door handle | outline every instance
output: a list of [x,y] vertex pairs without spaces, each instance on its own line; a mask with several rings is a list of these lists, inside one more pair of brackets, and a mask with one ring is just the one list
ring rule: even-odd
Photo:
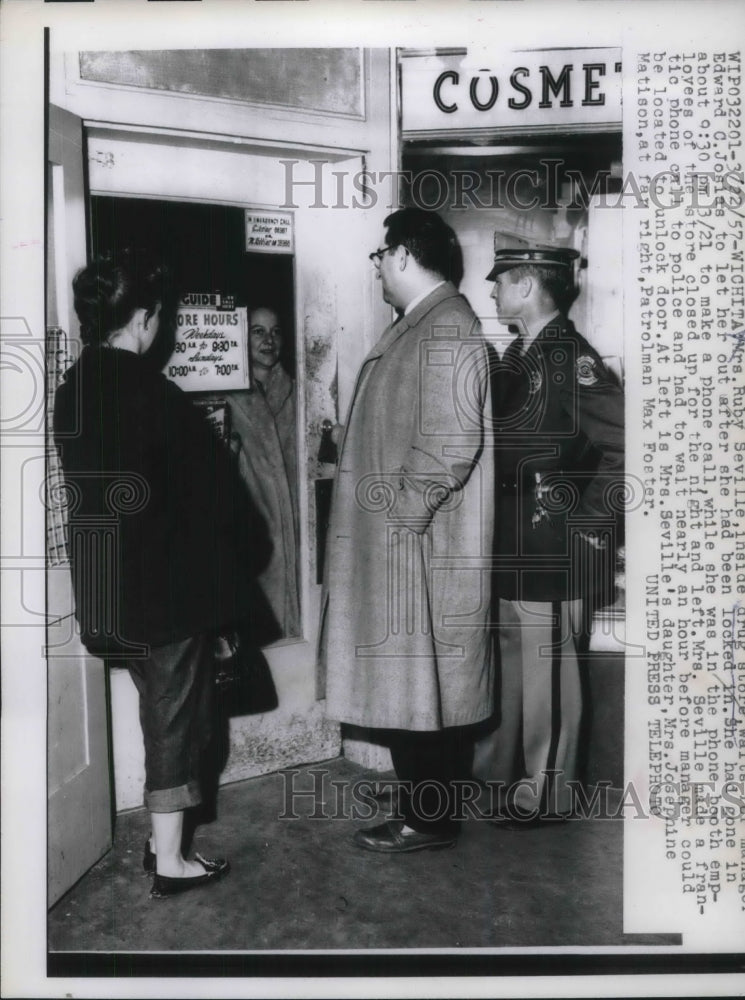
[[319,463],[336,464],[338,457],[338,452],[337,447],[332,438],[332,432],[335,425],[330,419],[325,419],[321,425],[321,437],[318,454],[318,459]]

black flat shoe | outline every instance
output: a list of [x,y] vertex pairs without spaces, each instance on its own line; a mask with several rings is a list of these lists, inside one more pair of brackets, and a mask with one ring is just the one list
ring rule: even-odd
[[[143,869],[146,874],[151,875],[155,874],[156,870],[156,855],[150,848],[150,842],[148,837],[145,843],[143,857]],[[220,866],[224,863],[222,859],[208,859],[196,853],[195,858],[209,871],[219,870]]]
[[205,874],[187,877],[170,877],[155,873],[149,898],[163,898],[175,895],[216,882],[229,873],[230,865],[228,861],[223,859],[206,860],[197,854],[195,858],[205,870]]

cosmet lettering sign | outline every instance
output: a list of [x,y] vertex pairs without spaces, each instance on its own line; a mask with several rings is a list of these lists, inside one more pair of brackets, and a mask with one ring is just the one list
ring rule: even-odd
[[534,131],[551,131],[569,126],[594,130],[620,127],[621,121],[621,69],[620,48],[541,50],[491,54],[482,48],[478,53],[423,55],[408,53],[402,54],[402,131],[405,138],[437,133],[530,129]]

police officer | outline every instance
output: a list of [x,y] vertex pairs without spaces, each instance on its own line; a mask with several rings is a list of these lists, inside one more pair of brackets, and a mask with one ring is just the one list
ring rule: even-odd
[[571,814],[574,802],[570,781],[576,781],[582,701],[578,655],[583,637],[587,640],[592,609],[612,599],[613,557],[616,547],[623,472],[623,396],[619,382],[565,314],[575,296],[574,265],[578,252],[567,248],[529,247],[495,250],[494,265],[486,280],[492,281],[498,320],[517,334],[497,366],[494,386],[495,448],[497,460],[495,574],[502,670],[501,722],[498,728],[478,744],[474,764],[476,777],[506,780],[512,792],[501,800],[502,816],[534,823]]

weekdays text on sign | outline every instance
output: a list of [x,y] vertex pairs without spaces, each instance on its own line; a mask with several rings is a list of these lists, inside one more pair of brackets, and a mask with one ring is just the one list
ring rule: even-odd
[[247,317],[245,308],[234,309],[232,300],[219,294],[191,293],[183,298],[177,314],[176,340],[174,350],[163,370],[166,376],[188,392],[217,391],[248,388],[250,384],[247,342]]

